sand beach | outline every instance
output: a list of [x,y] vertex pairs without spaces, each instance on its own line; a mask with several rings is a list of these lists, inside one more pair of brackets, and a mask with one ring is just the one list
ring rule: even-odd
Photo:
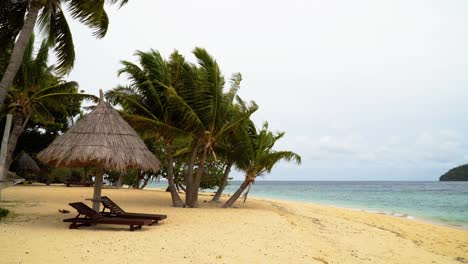
[[[0,222],[0,245],[1,263],[227,263],[459,263],[468,263],[468,231],[419,221],[360,211],[305,203],[251,198],[244,204],[238,203],[237,208],[227,209],[218,208],[219,204],[208,203],[210,196],[200,196],[201,208],[193,209],[171,207],[170,194],[159,190],[103,189],[103,194],[110,197],[128,211],[167,214],[168,218],[154,226],[146,226],[141,230],[130,232],[126,226],[99,225],[72,230],[61,220],[75,216],[74,209],[68,206],[68,202],[83,201],[92,196],[92,188],[86,187],[42,186],[14,186],[3,191],[0,206],[14,211],[13,215]],[[58,209],[69,209],[71,214],[61,214]]]

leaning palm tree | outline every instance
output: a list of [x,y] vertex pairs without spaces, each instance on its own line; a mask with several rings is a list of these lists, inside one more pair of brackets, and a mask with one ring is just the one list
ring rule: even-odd
[[[258,108],[255,102],[251,102],[246,112],[241,115],[235,115],[236,119],[232,119],[234,110],[232,102],[232,96],[236,94],[240,80],[232,82],[230,91],[224,92],[224,87],[225,81],[217,63],[207,51],[201,48],[196,48],[193,52],[198,61],[199,67],[193,66],[191,79],[195,79],[194,86],[186,85],[177,91],[174,87],[166,86],[169,97],[169,106],[174,112],[178,113],[179,119],[189,129],[191,134],[194,138],[194,146],[192,150],[192,154],[188,163],[185,178],[187,184],[186,199],[186,205],[190,207],[198,207],[198,192],[205,162],[207,157],[210,153],[214,154],[214,149],[216,142],[220,141],[224,134],[237,128],[242,122],[250,117]],[[197,173],[193,175],[194,162],[198,151],[202,151],[199,159]],[[238,75],[234,75],[234,79],[241,77]]]
[[[215,150],[218,156],[221,156],[226,162],[224,170],[223,180],[211,201],[214,202],[219,202],[219,201],[224,190],[228,183],[230,173],[232,168],[236,163],[241,161],[244,157],[244,151],[250,146],[246,145],[249,142],[245,140],[249,135],[249,129],[253,128],[253,123],[250,119],[246,119],[238,125],[236,129],[224,134],[223,136],[216,146]],[[235,115],[241,115],[248,110],[248,106],[246,104],[241,98],[237,96],[237,101],[234,105],[235,110],[232,118],[236,119]]]
[[128,87],[120,86],[110,91],[105,95],[114,103],[118,103],[122,105],[125,112],[123,116],[143,137],[153,137],[156,135],[164,142],[166,162],[167,176],[173,204],[176,208],[185,206],[176,189],[174,177],[173,143],[176,138],[181,137],[189,137],[189,131],[180,124],[178,117],[168,106],[168,102],[167,89],[163,86],[170,86],[177,90],[186,83],[182,80],[187,74],[187,70],[190,71],[190,67],[184,67],[185,62],[182,56],[175,52],[171,55],[170,61],[165,61],[158,51],[151,50],[148,52],[137,51],[136,56],[138,57],[140,66],[128,61],[122,61],[123,68],[119,70],[119,74],[126,74],[131,83]]
[[289,151],[277,151],[273,150],[273,147],[277,140],[278,140],[284,136],[284,132],[280,133],[273,133],[268,130],[268,123],[265,122],[261,130],[257,133],[253,125],[250,129],[249,134],[245,139],[247,143],[244,152],[244,159],[238,161],[236,164],[239,169],[245,172],[245,179],[238,189],[226,202],[223,206],[225,208],[232,206],[248,186],[249,188],[257,177],[270,172],[276,163],[281,160],[289,161],[294,160],[300,165],[301,157],[296,153]]
[[[34,35],[28,44],[23,58],[23,62],[7,97],[7,109],[14,116],[11,134],[9,138],[7,150],[7,155],[5,167],[9,168],[13,160],[13,154],[18,140],[31,119],[37,122],[46,123],[54,122],[52,112],[61,114],[69,117],[74,115],[73,110],[79,109],[82,99],[88,98],[93,98],[93,96],[78,93],[78,84],[75,82],[69,82],[62,80],[54,75],[54,67],[47,64],[48,58],[48,44],[44,41],[34,58]],[[64,100],[69,104],[63,104]]]
[[70,11],[71,17],[93,29],[93,33],[96,37],[100,38],[104,37],[107,31],[109,20],[104,8],[105,3],[114,4],[118,3],[121,7],[129,1],[127,0],[20,0],[1,0],[0,5],[0,43],[7,45],[16,39],[8,65],[2,77],[0,84],[0,108],[2,108],[7,93],[21,64],[28,42],[33,32],[35,25],[38,25],[48,41],[49,45],[54,47],[57,59],[57,69],[60,74],[67,73],[73,66],[75,55],[74,46],[71,32],[65,15],[63,10],[67,7]]

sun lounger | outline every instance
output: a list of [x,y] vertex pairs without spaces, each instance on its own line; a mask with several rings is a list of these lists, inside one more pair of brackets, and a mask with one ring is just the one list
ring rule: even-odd
[[131,231],[136,229],[140,229],[144,225],[151,225],[153,221],[150,219],[145,219],[141,218],[139,219],[135,219],[115,217],[107,217],[101,215],[85,204],[80,202],[73,203],[68,204],[78,211],[78,215],[74,218],[64,219],[63,222],[71,222],[69,229],[75,229],[81,226],[89,226],[95,224],[103,224],[124,225],[128,225]]
[[[126,212],[121,208],[107,196],[102,196],[101,198],[101,202],[103,205],[103,209],[101,213],[101,215],[105,216],[114,217],[124,218],[135,219],[150,219],[157,223],[162,220],[167,218],[167,215],[157,214],[134,213]],[[110,211],[106,212],[106,210],[107,209]]]

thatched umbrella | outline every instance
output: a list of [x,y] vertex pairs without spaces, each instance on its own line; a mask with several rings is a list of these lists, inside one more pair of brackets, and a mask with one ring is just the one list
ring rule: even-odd
[[160,163],[158,159],[152,154],[134,130],[119,114],[115,109],[103,100],[103,94],[100,90],[100,99],[98,104],[93,111],[80,120],[65,133],[57,138],[45,149],[38,154],[38,159],[43,162],[56,167],[78,167],[91,166],[96,167],[93,201],[93,209],[99,210],[104,169],[123,172],[130,168],[138,168],[147,171],[158,171]]
[[28,173],[38,173],[40,170],[39,166],[36,163],[26,152],[22,151],[18,156],[14,162],[13,161],[12,167],[15,172],[18,173],[22,175]]

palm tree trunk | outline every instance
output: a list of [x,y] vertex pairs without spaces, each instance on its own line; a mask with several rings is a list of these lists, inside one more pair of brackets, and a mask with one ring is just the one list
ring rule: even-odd
[[232,207],[232,206],[237,200],[244,191],[249,185],[251,182],[246,179],[241,185],[237,191],[229,198],[223,206],[223,208],[227,208]]
[[214,202],[219,202],[221,196],[224,190],[227,185],[230,171],[233,164],[232,162],[228,162],[228,164],[227,164],[224,172],[224,176],[223,181],[219,187],[216,193],[212,199],[211,201]]
[[[15,113],[13,128],[10,135],[7,147],[7,153],[5,167],[8,171],[13,161],[13,157],[17,142],[23,130],[25,120],[23,118],[23,114],[18,111],[19,112]],[[26,123],[28,119],[29,121],[29,118],[27,118]]]
[[185,174],[186,188],[186,202],[185,202],[187,205],[190,204],[191,199],[192,195],[193,187],[194,184],[193,171],[194,166],[196,157],[199,149],[200,143],[197,141],[193,148]]
[[135,189],[139,189],[139,185],[140,179],[143,177],[141,176],[143,172],[139,169],[137,169],[136,181],[133,185],[132,188]]
[[151,179],[151,175],[147,175],[149,176],[145,177],[143,183],[140,187],[140,189],[144,189],[147,185],[148,184],[150,179]]
[[85,183],[88,182],[88,177],[89,177],[88,173],[89,169],[88,167],[84,167],[83,170],[83,175],[81,181],[81,183]]
[[116,183],[116,188],[121,188],[122,186],[123,179],[124,175],[123,173],[120,173],[118,179]]
[[17,72],[19,69],[22,63],[25,50],[34,29],[37,19],[38,14],[41,7],[36,1],[30,1],[29,11],[28,12],[24,23],[13,49],[9,63],[5,71],[0,84],[0,109],[3,109],[3,104],[9,89],[12,84]]
[[179,189],[180,189],[184,192],[186,192],[186,188],[184,188],[184,186],[182,184],[178,183],[176,183],[176,185],[178,188]]
[[[7,148],[9,137],[11,126],[12,118],[12,114],[7,114],[6,119],[6,121],[3,135],[1,143],[0,152],[0,180],[4,180],[6,178],[7,174],[7,170],[5,169],[5,165]],[[1,187],[0,189],[0,202],[1,200]]]
[[173,205],[175,207],[185,207],[184,203],[180,197],[175,187],[174,176],[173,162],[172,153],[172,143],[169,139],[165,141],[166,145],[166,149],[167,169],[167,174],[169,185],[169,191],[170,189]]
[[197,208],[198,206],[198,195],[201,179],[203,172],[204,164],[206,160],[207,156],[208,148],[206,145],[203,150],[202,156],[199,163],[197,173],[195,177],[195,180],[192,187],[191,192],[190,199],[190,203],[186,205],[190,206],[188,207]]

